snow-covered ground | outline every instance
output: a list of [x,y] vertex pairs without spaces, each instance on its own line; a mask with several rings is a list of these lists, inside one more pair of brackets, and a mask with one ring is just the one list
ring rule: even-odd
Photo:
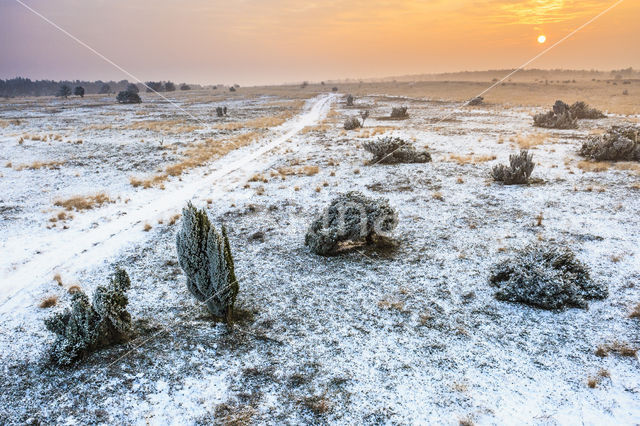
[[[340,96],[320,95],[309,100],[300,114],[280,126],[266,130],[256,142],[166,183],[165,188],[131,188],[129,176],[153,171],[181,152],[158,148],[158,136],[139,130],[121,130],[118,124],[137,119],[135,107],[58,108],[56,99],[43,104],[2,106],[0,119],[23,121],[0,128],[1,163],[13,163],[2,170],[0,288],[2,390],[0,413],[3,423],[271,423],[457,423],[464,419],[479,424],[635,424],[640,422],[640,375],[637,357],[595,356],[597,345],[620,341],[638,349],[640,324],[627,316],[639,299],[640,237],[637,229],[639,171],[612,167],[604,172],[582,172],[576,152],[588,133],[626,119],[621,117],[582,122],[576,131],[533,130],[530,109],[491,105],[470,109],[443,102],[378,96],[357,99],[356,108],[346,108]],[[593,277],[609,284],[610,298],[591,302],[589,310],[548,311],[496,301],[487,280],[489,267],[515,249],[537,241],[560,241],[570,246],[591,269]],[[68,303],[67,286],[77,283],[89,293],[104,281],[115,263],[125,267],[131,276],[130,309],[136,321],[137,336],[132,342],[99,352],[67,370],[48,365],[45,351],[52,338],[41,320]],[[167,220],[189,200],[208,209],[213,220],[228,227],[240,285],[240,317],[232,330],[211,321],[203,307],[190,297],[175,255],[175,226]],[[357,189],[372,197],[386,197],[398,212],[397,248],[383,251],[368,249],[328,258],[312,255],[303,245],[305,231],[315,214],[339,192]],[[433,163],[367,166],[368,154],[359,146],[375,132],[400,136],[433,154]],[[532,148],[536,165],[533,185],[507,187],[492,182],[487,172],[518,149],[517,138],[539,140],[542,133],[547,141]],[[63,227],[50,228],[49,218],[59,210],[52,205],[56,198],[105,190],[117,202],[78,214]],[[226,103],[246,119],[277,112],[275,98],[258,98]],[[366,107],[372,112],[364,130],[343,132],[342,120]],[[65,132],[65,141],[83,138],[83,144],[18,140],[25,133],[48,133]],[[409,105],[409,120],[383,121],[393,105]],[[16,165],[57,160],[66,162],[57,169],[20,170]],[[163,135],[166,144],[189,144],[194,132]],[[171,117],[176,114],[170,105],[156,103],[144,114]],[[194,101],[185,106],[203,118],[213,105]],[[318,173],[280,174],[277,170],[318,166]],[[61,298],[51,310],[37,307],[49,294]],[[592,389],[586,384],[603,369],[609,373]],[[108,130],[87,129],[76,135],[88,123],[108,123]],[[195,131],[197,137],[215,137],[218,130],[203,128]],[[63,287],[52,279],[59,272]],[[472,157],[458,162],[452,156]]]

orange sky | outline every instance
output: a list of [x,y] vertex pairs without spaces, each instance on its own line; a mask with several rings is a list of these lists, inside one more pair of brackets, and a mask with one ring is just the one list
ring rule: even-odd
[[[215,1],[193,0],[22,0],[142,80],[173,80],[178,82],[255,84],[322,80],[337,78],[362,78],[450,71],[510,68],[520,65],[612,4],[615,0],[478,0],[474,1],[454,0],[348,0],[255,0]],[[56,79],[132,79],[71,40],[13,0],[0,0],[0,78],[20,76]],[[536,68],[609,69],[630,67],[640,68],[640,0],[625,0],[613,10],[531,65]],[[539,45],[535,40],[540,33],[547,36],[547,45]]]

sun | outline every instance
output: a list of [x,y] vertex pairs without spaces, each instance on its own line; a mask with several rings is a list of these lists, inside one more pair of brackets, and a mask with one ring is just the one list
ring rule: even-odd
[[546,36],[544,35],[539,35],[537,39],[538,43],[542,44],[546,42]]

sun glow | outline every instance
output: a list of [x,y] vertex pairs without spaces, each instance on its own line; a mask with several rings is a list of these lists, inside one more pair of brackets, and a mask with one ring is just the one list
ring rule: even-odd
[[544,35],[539,35],[537,39],[538,43],[542,44],[546,42],[546,36]]

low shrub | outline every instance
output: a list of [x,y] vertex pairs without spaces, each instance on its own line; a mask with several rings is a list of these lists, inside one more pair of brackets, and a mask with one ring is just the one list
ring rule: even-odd
[[569,105],[559,100],[553,105],[553,110],[546,113],[538,114],[534,116],[534,126],[546,128],[565,129],[572,129],[577,128],[577,120],[571,113]]
[[123,104],[132,104],[141,103],[141,99],[139,95],[136,93],[129,91],[120,91],[117,96],[117,102]]
[[234,304],[239,288],[238,282],[235,276],[233,259],[225,227],[223,225],[220,233],[212,226],[204,209],[199,210],[189,203],[183,210],[180,228],[177,233],[176,241],[178,260],[180,266],[187,276],[187,288],[198,301],[205,303],[209,312],[217,318],[231,322]]
[[550,246],[534,245],[516,252],[512,258],[496,264],[492,267],[490,277],[490,284],[498,288],[494,296],[499,300],[517,302],[545,309],[560,309],[570,307],[587,308],[587,300],[596,299],[605,299],[608,295],[608,291],[605,285],[593,281],[586,266],[575,258],[574,254],[569,248],[558,246]]
[[346,105],[349,106],[353,106],[354,102],[354,97],[350,94],[348,94],[346,98]]
[[576,119],[595,119],[606,118],[606,115],[601,111],[596,109],[589,106],[583,101],[577,101],[569,107],[572,116]]
[[408,118],[408,108],[405,106],[401,106],[399,107],[393,107],[390,116],[392,118]]
[[532,160],[533,155],[529,154],[527,150],[523,150],[518,154],[514,154],[510,155],[510,166],[498,165],[492,169],[492,176],[495,181],[501,182],[506,185],[523,184],[527,184],[530,176],[535,166]]
[[384,240],[385,236],[397,226],[397,215],[386,199],[371,199],[356,191],[352,191],[338,196],[317,216],[310,226],[305,237],[305,243],[313,253],[320,255],[328,255],[338,253],[341,245],[348,242],[360,244],[375,244]]
[[360,128],[362,125],[360,121],[355,117],[350,117],[345,120],[344,125],[344,129],[347,130],[354,130]]
[[431,157],[429,153],[425,151],[418,151],[408,142],[400,138],[387,136],[377,140],[364,143],[363,146],[366,151],[370,152],[374,156],[370,163],[394,164],[399,163],[425,163],[431,161]]
[[481,96],[476,96],[468,101],[468,105],[471,106],[478,106],[483,104],[484,100],[485,99]]
[[126,308],[128,303],[126,292],[131,286],[129,277],[124,269],[116,269],[110,280],[109,286],[97,286],[91,303],[85,293],[80,290],[73,293],[71,307],[46,319],[44,324],[48,330],[56,334],[56,339],[49,351],[52,361],[60,365],[69,365],[93,351],[128,340],[131,332],[131,317]]
[[587,158],[597,161],[640,161],[640,126],[612,126],[605,134],[591,137],[585,142],[579,152],[579,154]]

